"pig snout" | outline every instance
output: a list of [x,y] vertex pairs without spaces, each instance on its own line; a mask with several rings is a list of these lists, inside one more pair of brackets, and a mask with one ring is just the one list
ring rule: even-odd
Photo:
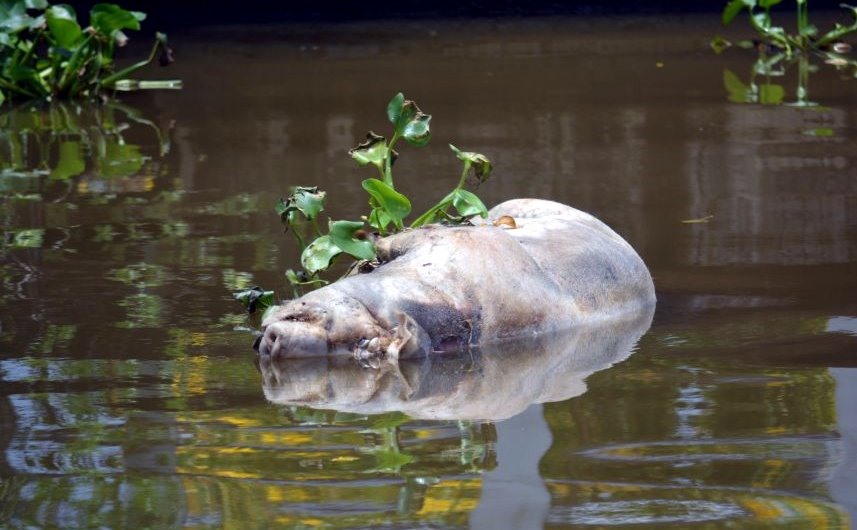
[[273,358],[305,357],[322,356],[328,352],[327,334],[323,327],[305,322],[285,321],[277,321],[266,326],[258,342],[258,352],[262,355],[269,355]]

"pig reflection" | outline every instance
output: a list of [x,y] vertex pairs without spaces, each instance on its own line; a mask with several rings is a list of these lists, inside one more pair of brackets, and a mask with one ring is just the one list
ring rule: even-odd
[[629,356],[638,340],[650,325],[653,311],[651,307],[632,318],[579,326],[572,330],[489,344],[457,351],[383,364],[377,369],[364,368],[351,356],[338,356],[311,358],[289,358],[261,354],[258,359],[265,397],[274,404],[295,405],[365,414],[399,411],[413,418],[434,419],[502,420],[518,414],[531,404],[559,401],[578,396],[586,391],[585,379],[594,372],[605,369]]

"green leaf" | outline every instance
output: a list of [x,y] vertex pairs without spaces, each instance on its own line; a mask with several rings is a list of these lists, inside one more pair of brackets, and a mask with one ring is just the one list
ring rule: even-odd
[[48,5],[47,0],[25,0],[25,4],[28,9],[35,9],[42,10],[47,9]]
[[0,91],[0,105],[1,107],[5,100],[5,96],[3,92],[4,91]]
[[723,25],[728,25],[741,11],[747,7],[743,0],[730,0],[725,7],[722,13],[722,21]]
[[430,126],[431,115],[422,113],[414,101],[406,100],[403,106],[402,114],[399,121],[396,125],[397,132],[409,143],[416,146],[425,146],[431,139]]
[[310,220],[317,218],[319,213],[324,210],[324,201],[326,193],[322,191],[319,191],[317,187],[308,188],[306,187],[297,187],[293,193],[295,200],[296,207]]
[[14,248],[40,248],[43,244],[45,228],[35,228],[33,229],[24,229],[12,232],[13,235],[11,245]]
[[233,297],[244,305],[250,314],[254,313],[258,309],[263,309],[268,308],[274,305],[274,291],[266,291],[257,286],[247,290],[233,293]]
[[130,144],[123,144],[115,141],[111,141],[105,144],[103,151],[96,158],[96,165],[99,176],[106,178],[120,178],[134,175],[141,169],[146,160],[145,156],[141,154],[139,146]]
[[[758,0],[758,6],[764,9],[768,9],[782,2],[782,0]],[[800,0],[797,2],[800,3]]]
[[392,219],[399,222],[411,213],[411,204],[407,197],[396,191],[390,186],[379,179],[371,178],[363,181],[362,186],[377,202]]
[[18,82],[32,78],[37,74],[36,70],[29,66],[21,64],[15,64],[7,68],[6,73],[8,79]]
[[815,37],[818,33],[818,29],[814,24],[810,24],[801,28],[799,32],[800,35],[806,37]]
[[783,103],[785,96],[785,90],[782,85],[774,84],[763,84],[759,86],[759,102],[762,104],[772,104],[774,105]]
[[814,128],[816,129],[811,129],[803,131],[803,134],[807,136],[822,137],[833,137],[835,134],[834,130],[830,128]]
[[324,200],[327,192],[321,191],[316,187],[309,187],[295,186],[291,195],[286,199],[280,199],[275,207],[276,211],[284,221],[288,220],[286,216],[291,214],[296,211],[300,212],[309,220],[317,218],[320,212],[324,210]]
[[729,101],[736,103],[746,103],[752,100],[749,87],[742,82],[730,69],[724,69],[723,74],[723,83],[729,95],[728,96]]
[[50,7],[46,12],[46,19],[48,28],[51,34],[59,46],[70,50],[75,48],[83,38],[82,30],[76,19],[76,14],[74,10],[71,6],[63,4],[59,4]]
[[370,131],[367,135],[367,139],[363,142],[349,151],[349,155],[357,161],[359,165],[364,166],[371,163],[383,171],[384,162],[390,151],[386,144],[385,138]]
[[328,268],[333,258],[344,251],[332,242],[330,236],[326,235],[318,238],[305,248],[301,256],[301,262],[304,269],[311,275]]
[[115,4],[100,3],[93,6],[90,12],[90,24],[97,32],[103,35],[113,35],[114,31],[126,29],[135,30],[140,30],[140,21],[145,19],[145,13],[128,11]]
[[387,107],[387,114],[390,122],[396,125],[402,115],[402,111],[404,102],[404,95],[400,92],[395,95],[389,103]]
[[758,27],[758,29],[764,32],[768,31],[771,25],[771,21],[766,13],[759,13],[751,16],[753,20]]
[[377,207],[373,209],[368,218],[369,225],[379,231],[385,231],[386,229],[394,220],[386,210],[381,207]]
[[0,1],[0,31],[4,30],[8,33],[15,33],[31,27],[35,19],[26,13],[27,8],[24,2],[18,1],[12,2]]
[[54,180],[65,180],[79,175],[85,171],[85,164],[80,142],[74,141],[62,141],[59,146],[59,156],[57,164],[50,173],[50,178]]
[[403,94],[399,92],[390,102],[387,109],[388,117],[395,127],[396,136],[405,138],[411,144],[417,146],[424,146],[430,141],[430,133],[429,124],[432,116],[423,113],[414,101],[409,100],[405,100]]
[[329,236],[332,242],[343,251],[359,259],[370,260],[374,258],[375,254],[375,250],[374,245],[371,240],[365,239],[365,234],[363,234],[363,223],[354,221],[346,221],[334,221],[329,223]]
[[458,189],[453,192],[453,199],[452,204],[462,217],[467,217],[475,215],[479,215],[484,218],[488,215],[487,209],[483,203],[476,195],[469,191],[462,189]]
[[716,34],[712,39],[709,44],[713,51],[718,55],[731,46],[731,42],[724,38]]
[[484,183],[490,176],[492,170],[492,166],[488,158],[483,155],[478,153],[461,151],[450,143],[449,146],[459,160],[470,163],[476,177],[480,183]]
[[376,471],[380,472],[395,473],[401,473],[401,468],[410,463],[416,458],[412,455],[406,454],[396,450],[380,450],[375,453],[376,465]]

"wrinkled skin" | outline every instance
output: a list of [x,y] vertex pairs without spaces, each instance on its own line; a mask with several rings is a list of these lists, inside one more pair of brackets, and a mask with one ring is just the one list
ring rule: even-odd
[[[436,352],[539,335],[631,316],[651,309],[656,301],[650,272],[632,247],[603,223],[586,213],[558,203],[535,199],[515,199],[494,207],[484,225],[451,227],[433,225],[380,239],[376,244],[380,266],[370,272],[355,274],[280,306],[265,319],[257,351],[274,359],[285,357],[315,357],[349,353],[361,360],[412,358]],[[492,225],[502,217],[513,217],[515,228]]]
[[278,405],[295,405],[360,414],[376,414],[395,411],[402,412],[413,418],[440,420],[501,420],[517,415],[531,404],[561,401],[583,394],[587,389],[585,379],[594,372],[605,369],[629,356],[641,335],[649,328],[654,307],[631,317],[576,326],[572,329],[477,346],[465,350],[399,361],[396,366],[385,363],[377,370],[363,369],[357,360],[348,357],[278,358],[260,356],[258,360],[266,399]]

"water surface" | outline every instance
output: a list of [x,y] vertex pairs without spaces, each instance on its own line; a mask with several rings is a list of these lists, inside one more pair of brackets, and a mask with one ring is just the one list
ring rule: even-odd
[[[755,76],[764,101],[746,103],[755,53],[733,49],[718,56],[707,45],[719,28],[717,16],[694,18],[579,19],[467,21],[207,28],[170,34],[179,61],[168,75],[184,79],[184,92],[131,94],[118,106],[11,113],[0,118],[0,211],[4,240],[0,260],[0,527],[310,528],[551,528],[632,526],[636,528],[849,528],[857,513],[857,154],[857,91],[853,74],[815,61],[802,97],[797,64],[775,77]],[[459,166],[445,144],[487,154],[497,169],[480,194],[488,205],[517,196],[543,197],[571,204],[601,217],[638,249],[654,275],[659,301],[650,330],[626,349],[604,346],[602,362],[568,367],[567,385],[510,377],[529,398],[518,404],[499,398],[503,414],[433,419],[418,414],[273,404],[255,365],[248,322],[229,292],[259,284],[289,296],[282,273],[297,260],[297,247],[282,232],[272,205],[294,185],[318,185],[329,192],[329,208],[338,219],[366,213],[360,181],[370,175],[345,154],[369,129],[385,132],[385,103],[400,89],[433,116],[433,143],[422,149],[403,147],[396,167],[398,184],[421,210],[455,184]],[[449,375],[423,387],[467,398],[487,365],[477,356],[407,373]],[[331,379],[345,365],[284,372]],[[539,374],[545,366],[536,362],[520,373]]]

